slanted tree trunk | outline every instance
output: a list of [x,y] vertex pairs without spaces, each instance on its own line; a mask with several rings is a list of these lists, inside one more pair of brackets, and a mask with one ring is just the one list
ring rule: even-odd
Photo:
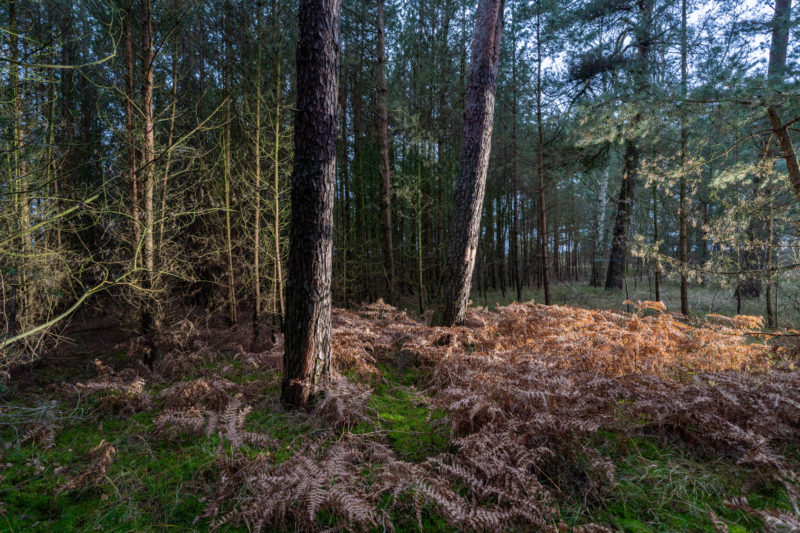
[[391,192],[391,181],[389,159],[388,132],[388,106],[387,87],[385,67],[386,63],[384,13],[384,0],[378,0],[377,5],[377,79],[378,99],[377,122],[377,135],[380,153],[381,189],[381,225],[383,240],[384,268],[388,286],[388,298],[391,303],[396,303],[397,295],[392,239]]
[[479,234],[481,209],[483,204],[491,143],[497,70],[503,21],[504,0],[480,0],[477,10],[471,57],[467,85],[460,164],[455,187],[452,234],[446,262],[445,277],[444,306],[442,313],[442,324],[447,325],[463,323],[469,296]]
[[[768,69],[769,82],[773,84],[782,84],[785,76],[790,23],[791,19],[791,0],[775,0],[775,6]],[[784,125],[781,116],[781,105],[768,105],[767,113],[772,129],[777,138],[779,147],[787,166],[790,183],[796,196],[800,201],[800,166],[794,146],[788,131],[788,125]]]
[[296,55],[297,71],[297,113],[295,119],[295,157],[292,177],[290,237],[286,319],[284,323],[285,345],[283,366],[282,401],[292,407],[306,408],[317,387],[325,381],[331,370],[331,346],[330,341],[332,250],[333,238],[333,196],[335,184],[339,36],[341,0],[300,0],[299,5],[299,35]]

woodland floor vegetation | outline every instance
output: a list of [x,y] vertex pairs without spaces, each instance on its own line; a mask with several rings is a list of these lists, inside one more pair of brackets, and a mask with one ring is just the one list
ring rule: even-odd
[[151,370],[141,362],[145,345],[136,337],[103,354],[74,351],[20,370],[0,399],[0,529],[10,531],[298,530],[443,531],[465,530],[791,531],[800,521],[797,511],[800,416],[800,377],[797,351],[788,340],[767,342],[755,334],[762,324],[755,318],[711,316],[691,326],[656,303],[639,302],[634,313],[516,303],[490,311],[470,308],[464,327],[432,327],[380,302],[352,310],[334,310],[333,352],[336,377],[310,413],[286,411],[279,403],[282,342],[250,347],[243,333],[202,327],[186,319],[157,340],[160,353]]

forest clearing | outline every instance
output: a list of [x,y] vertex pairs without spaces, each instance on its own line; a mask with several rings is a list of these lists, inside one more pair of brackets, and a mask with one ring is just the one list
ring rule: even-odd
[[800,36],[800,9],[788,0],[2,0],[0,15],[0,531],[296,531],[745,532],[800,532]]

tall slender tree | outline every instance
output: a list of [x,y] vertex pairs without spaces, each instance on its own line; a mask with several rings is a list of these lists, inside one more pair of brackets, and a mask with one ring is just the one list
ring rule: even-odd
[[145,275],[143,287],[145,294],[145,303],[142,318],[142,329],[148,335],[157,327],[155,289],[155,250],[154,233],[155,217],[154,213],[155,165],[154,111],[153,104],[154,74],[154,46],[152,8],[151,0],[142,0],[142,106],[143,124],[142,161],[141,168],[143,176],[144,194],[144,265]]
[[[689,312],[688,289],[688,227],[687,220],[688,216],[687,179],[685,166],[688,137],[688,129],[685,122],[686,121],[685,112],[681,105],[681,125],[680,138],[681,144],[680,161],[681,171],[679,187],[679,252],[680,274],[680,297],[681,313],[687,317]],[[686,99],[688,82],[687,77],[687,0],[682,0],[681,7],[681,86],[680,93],[683,105]]]
[[[547,213],[545,179],[543,154],[544,146],[544,140],[542,110],[542,54],[541,31],[541,0],[537,0],[536,27],[537,55],[536,102],[537,130],[537,165],[538,187],[540,256],[545,305],[552,305],[550,281],[550,262],[548,256],[548,246]],[[556,244],[553,249],[555,254]]]
[[388,100],[387,93],[384,6],[384,0],[377,0],[377,89],[378,93],[377,126],[377,137],[380,151],[381,195],[380,205],[381,209],[381,223],[385,273],[387,280],[389,301],[395,304],[397,297],[397,291],[392,239],[391,182],[388,137]]

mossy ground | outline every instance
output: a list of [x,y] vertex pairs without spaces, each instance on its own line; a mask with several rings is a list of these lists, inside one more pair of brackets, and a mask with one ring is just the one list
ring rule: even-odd
[[[229,453],[217,436],[190,436],[168,440],[152,436],[153,420],[161,405],[153,411],[126,416],[98,412],[98,402],[90,398],[77,399],[57,394],[25,394],[9,392],[0,401],[0,531],[201,531],[209,528],[208,520],[201,519],[207,497],[213,496],[216,472],[214,462],[219,452]],[[600,433],[589,444],[614,461],[616,484],[600,501],[585,501],[565,493],[558,499],[563,519],[569,526],[593,520],[623,531],[714,531],[708,512],[713,511],[735,531],[759,530],[760,524],[756,519],[726,508],[723,500],[735,496],[747,496],[752,505],[788,509],[788,500],[783,489],[751,479],[750,471],[724,458],[705,457],[651,435]],[[429,371],[389,360],[380,362],[382,378],[372,380],[373,392],[368,404],[371,421],[350,429],[353,433],[373,434],[389,443],[401,459],[416,462],[452,449],[449,430],[441,412],[431,412],[428,391]],[[288,413],[278,405],[278,385],[268,385],[247,420],[247,429],[270,434],[281,446],[269,452],[275,462],[289,459],[303,439],[315,438],[314,424],[306,415]],[[102,440],[112,443],[117,453],[102,485],[65,493],[57,489],[87,466],[88,452]],[[51,448],[39,442],[18,443],[19,409],[29,409],[32,417],[53,417],[61,427]],[[422,518],[425,531],[453,531],[432,507],[425,507]],[[410,516],[391,517],[400,530],[416,530],[416,518]],[[239,372],[233,379],[242,382],[265,378],[260,372]],[[265,451],[245,447],[245,454],[261,454]],[[319,516],[321,525],[330,521],[330,517]],[[239,364],[231,359],[224,364]]]

